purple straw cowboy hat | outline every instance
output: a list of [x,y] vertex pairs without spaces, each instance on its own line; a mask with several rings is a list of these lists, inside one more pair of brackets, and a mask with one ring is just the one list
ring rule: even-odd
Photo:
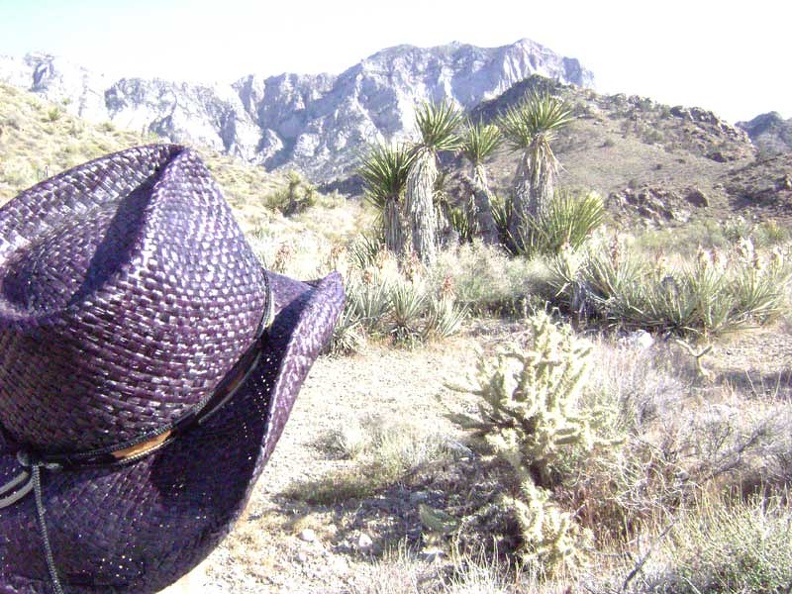
[[154,145],[131,149],[84,164],[28,189],[0,209],[0,593],[39,593],[156,592],[177,580],[209,554],[239,516],[280,435],[303,379],[330,336],[343,302],[343,290],[337,273],[308,284],[264,271],[249,247],[209,172],[193,151],[175,145]]

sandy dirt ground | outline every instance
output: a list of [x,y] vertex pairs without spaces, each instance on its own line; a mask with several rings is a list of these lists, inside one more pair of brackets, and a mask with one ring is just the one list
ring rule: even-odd
[[[388,537],[383,527],[394,520],[394,502],[361,501],[358,508],[298,505],[284,496],[284,490],[297,484],[307,484],[333,471],[339,463],[317,444],[322,437],[370,415],[432,424],[436,431],[451,435],[458,430],[443,414],[448,411],[442,403],[461,397],[444,386],[447,382],[461,379],[475,361],[475,345],[490,347],[506,336],[510,329],[502,328],[468,332],[466,337],[414,351],[376,347],[354,357],[321,357],[314,366],[302,390],[282,438],[254,492],[246,512],[224,543],[187,579],[185,592],[232,593],[350,593],[371,592],[369,575],[380,570],[369,542]],[[740,390],[783,399],[792,399],[792,332],[782,324],[720,341],[702,361],[716,384],[728,383]],[[372,511],[379,507],[384,510],[380,521]],[[657,344],[653,348],[674,348]],[[405,491],[405,501],[412,496]]]

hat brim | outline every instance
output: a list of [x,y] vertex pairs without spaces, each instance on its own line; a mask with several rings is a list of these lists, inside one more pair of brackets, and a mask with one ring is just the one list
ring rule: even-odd
[[[336,272],[315,283],[304,283],[269,273],[276,312],[259,363],[233,398],[201,425],[195,426],[159,450],[129,465],[42,472],[41,484],[47,531],[59,577],[65,590],[70,593],[131,592],[142,594],[157,592],[186,574],[213,550],[238,518],[282,431],[303,380],[331,334],[343,304],[343,286]],[[52,590],[33,494],[0,511],[0,592],[38,593]],[[20,471],[13,445],[0,442],[0,485]]]

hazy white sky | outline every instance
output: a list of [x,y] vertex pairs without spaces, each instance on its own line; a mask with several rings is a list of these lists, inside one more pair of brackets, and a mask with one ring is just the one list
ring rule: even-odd
[[754,0],[747,2],[604,0],[560,0],[540,2],[520,0],[393,0],[381,3],[373,0],[279,0],[275,2],[243,0],[0,0],[0,54],[20,55],[30,51],[48,51],[107,74],[154,76],[184,80],[233,81],[245,74],[340,72],[381,49],[404,43],[426,47],[457,41],[488,47],[503,46],[527,37],[562,55],[576,58],[594,73],[598,92],[644,95],[663,103],[704,107],[733,122],[775,110],[792,118],[792,32],[792,4],[786,0]]

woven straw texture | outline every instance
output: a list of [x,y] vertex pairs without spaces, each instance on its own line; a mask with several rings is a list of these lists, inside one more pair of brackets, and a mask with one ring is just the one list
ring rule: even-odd
[[84,451],[115,445],[157,430],[183,415],[215,386],[253,339],[265,305],[265,277],[212,178],[195,153],[177,146],[145,146],[101,159],[36,185],[0,209],[0,422],[12,438],[46,452]]
[[[196,156],[178,146],[136,148],[89,164],[30,189],[0,211],[1,298],[0,421],[6,438],[0,437],[0,485],[20,472],[16,451],[33,445],[46,451],[75,451],[117,443],[169,422],[208,394],[249,346],[262,315],[269,287],[274,302],[275,318],[264,338],[262,359],[236,394],[203,424],[193,426],[159,450],[129,465],[42,472],[42,497],[53,558],[66,593],[154,593],[171,584],[204,559],[232,527],[277,442],[303,380],[330,335],[343,305],[343,289],[337,273],[310,285],[263,271],[242,237],[216,187]],[[0,592],[43,593],[52,591],[33,495],[0,510]]]

